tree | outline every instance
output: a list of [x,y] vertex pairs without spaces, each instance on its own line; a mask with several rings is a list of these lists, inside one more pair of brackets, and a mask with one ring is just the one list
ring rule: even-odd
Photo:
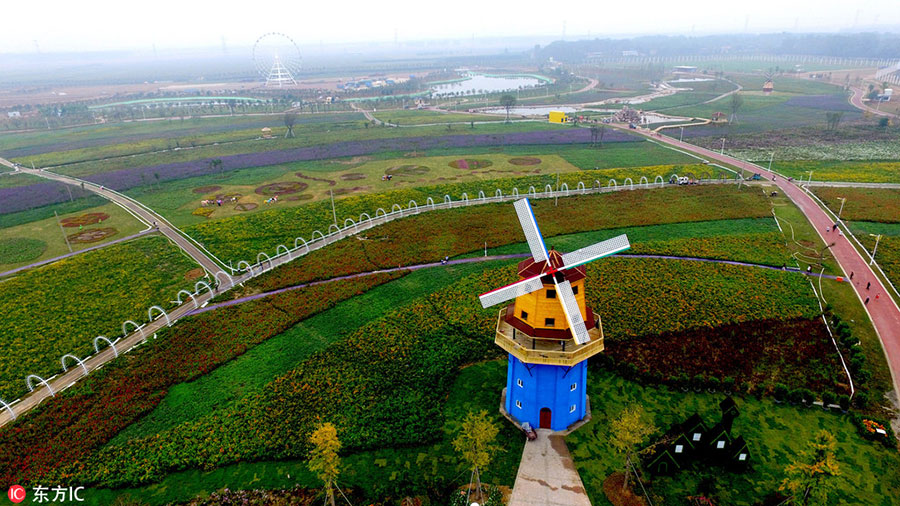
[[828,492],[835,486],[833,478],[841,475],[838,463],[834,454],[837,444],[833,434],[823,429],[814,436],[813,440],[807,443],[807,449],[801,452],[798,459],[785,468],[785,478],[779,488],[780,491],[788,491],[792,494],[791,503],[804,505],[813,504],[827,505]]
[[731,107],[731,117],[730,122],[735,122],[736,118],[737,111],[739,110],[743,103],[743,99],[740,93],[733,93],[731,96],[730,109]]
[[591,135],[591,143],[592,147],[596,145],[602,146],[602,142],[605,130],[605,128],[602,124],[600,125],[593,125],[590,127]]
[[652,421],[647,420],[643,408],[638,405],[627,406],[612,423],[610,428],[612,435],[610,441],[615,451],[625,457],[624,468],[625,479],[623,483],[623,488],[627,488],[629,476],[631,470],[632,458],[636,447],[642,443],[646,437],[657,430]]
[[309,469],[323,482],[326,495],[326,503],[331,506],[335,506],[334,485],[339,474],[340,460],[338,453],[341,447],[334,424],[329,423],[323,423],[310,435],[310,441],[313,446],[311,450],[308,465]]
[[878,123],[879,125],[882,129],[886,129],[890,124],[890,122],[889,118],[885,117],[881,117]]
[[827,125],[829,130],[835,130],[842,119],[843,113],[841,110],[836,112],[825,112]]
[[284,138],[292,137],[291,138],[295,137],[293,130],[294,125],[295,125],[298,118],[297,113],[293,112],[286,112],[284,115],[284,123],[287,128],[287,131]]
[[480,472],[487,468],[496,452],[502,449],[494,442],[500,430],[488,417],[487,411],[483,410],[479,412],[469,412],[463,421],[460,432],[453,442],[454,449],[459,453],[471,472],[476,485],[476,491],[481,502],[485,501],[480,479]]
[[214,171],[214,170],[218,169],[220,173],[220,175],[224,175],[223,167],[223,162],[222,160],[217,158],[218,159],[213,159],[208,161],[208,165],[210,169]]
[[515,96],[511,94],[505,94],[500,97],[500,105],[505,108],[506,112],[506,122],[509,122],[509,115],[511,110],[515,105],[517,100]]

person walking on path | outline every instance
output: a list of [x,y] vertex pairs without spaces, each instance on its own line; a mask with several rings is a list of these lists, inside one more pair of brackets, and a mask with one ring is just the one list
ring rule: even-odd
[[866,297],[864,304],[865,305],[867,305],[869,302],[870,298],[868,297]]
[[866,290],[869,290],[871,285],[871,282],[868,282],[866,288]]

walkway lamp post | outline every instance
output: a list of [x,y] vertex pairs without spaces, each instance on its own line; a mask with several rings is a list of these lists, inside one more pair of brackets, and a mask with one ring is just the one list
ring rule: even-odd
[[841,220],[842,210],[844,206],[846,199],[847,198],[839,197],[837,198],[842,201],[841,207],[840,207],[837,219],[838,222],[842,221]]
[[770,155],[770,158],[767,171],[771,172],[771,167],[774,156],[774,152],[773,151]]
[[871,257],[870,265],[874,264],[875,260],[875,255],[877,251],[878,244],[882,236],[882,234],[868,234],[871,236],[876,238],[876,242],[872,252]]
[[722,146],[720,151],[720,155],[723,155],[724,153],[724,148],[726,140],[726,138],[722,138]]
[[684,127],[682,126],[680,127],[681,131],[679,139],[679,142],[682,142],[683,140],[683,135]]
[[813,172],[811,169],[809,172],[808,170],[809,176],[808,181],[808,185],[812,184],[811,183],[812,176]]

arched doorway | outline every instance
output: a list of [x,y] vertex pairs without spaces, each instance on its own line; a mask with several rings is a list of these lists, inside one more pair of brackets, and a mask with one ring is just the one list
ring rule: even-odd
[[551,428],[551,411],[548,407],[543,407],[540,411],[539,427],[549,429]]

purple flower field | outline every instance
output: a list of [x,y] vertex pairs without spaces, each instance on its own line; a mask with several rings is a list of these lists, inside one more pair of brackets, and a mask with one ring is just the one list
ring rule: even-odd
[[83,190],[79,187],[66,185],[61,183],[48,181],[23,186],[0,188],[0,214],[10,213],[69,200],[69,193],[66,187],[71,191],[72,197],[76,199],[93,194],[91,192]]
[[816,95],[798,96],[792,97],[785,102],[783,106],[797,107],[801,107],[826,111],[833,111],[838,112],[843,111],[847,112],[858,111],[855,107],[851,105],[843,95]]

